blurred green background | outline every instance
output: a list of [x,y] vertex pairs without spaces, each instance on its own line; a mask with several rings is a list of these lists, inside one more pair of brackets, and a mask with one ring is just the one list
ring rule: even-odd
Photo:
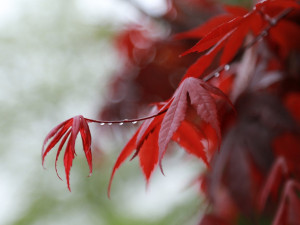
[[[162,176],[159,171],[155,172],[146,191],[144,179],[138,167],[138,160],[126,162],[116,174],[112,187],[111,200],[107,196],[107,189],[109,178],[114,161],[129,137],[118,138],[103,134],[97,127],[92,125],[93,142],[101,141],[104,149],[94,148],[94,171],[92,176],[87,179],[88,169],[80,143],[76,146],[78,156],[75,160],[71,172],[71,193],[67,190],[66,182],[58,180],[54,168],[54,152],[50,153],[46,161],[46,170],[42,169],[40,155],[43,139],[54,126],[68,118],[81,114],[89,118],[95,118],[102,101],[110,75],[118,70],[118,56],[112,46],[113,35],[127,23],[139,20],[139,12],[128,1],[106,0],[0,0],[0,100],[0,130],[1,134],[0,153],[0,224],[30,225],[41,224],[117,224],[196,224],[202,214],[198,210],[202,207],[197,185],[189,185],[199,172],[199,166],[196,159],[188,158],[180,151],[164,161],[166,177]],[[142,7],[149,7],[153,10],[164,8],[156,1],[146,1],[152,3]],[[64,174],[61,157],[58,169],[64,179]],[[136,129],[132,126],[127,129],[132,132]]]

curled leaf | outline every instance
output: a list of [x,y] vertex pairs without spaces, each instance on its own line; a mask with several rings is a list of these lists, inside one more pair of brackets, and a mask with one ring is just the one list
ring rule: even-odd
[[[92,164],[91,141],[91,136],[87,120],[83,116],[79,115],[65,121],[58,125],[49,132],[44,141],[42,149],[42,164],[44,167],[44,161],[47,154],[60,142],[57,152],[55,163],[55,168],[57,172],[57,161],[63,147],[67,140],[64,157],[64,164],[65,170],[68,189],[71,191],[70,186],[70,168],[71,170],[73,160],[76,154],[75,149],[75,144],[77,136],[80,132],[82,140],[83,148],[89,166],[90,176],[92,172]],[[51,140],[47,145],[47,143],[51,138]],[[57,173],[58,177],[60,177]]]

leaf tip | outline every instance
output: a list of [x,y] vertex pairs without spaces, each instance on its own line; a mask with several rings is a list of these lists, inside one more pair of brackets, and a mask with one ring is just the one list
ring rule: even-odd
[[160,159],[159,163],[159,167],[161,171],[161,172],[163,175],[164,177],[165,175],[162,165],[162,160]]

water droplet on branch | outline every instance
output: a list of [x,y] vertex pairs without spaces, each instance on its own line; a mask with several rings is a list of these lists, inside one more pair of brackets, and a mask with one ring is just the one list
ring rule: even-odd
[[224,67],[224,70],[227,71],[230,69],[230,65],[226,64]]

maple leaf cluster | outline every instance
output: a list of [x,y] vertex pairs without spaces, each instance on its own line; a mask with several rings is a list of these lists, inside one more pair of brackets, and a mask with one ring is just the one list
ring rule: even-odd
[[[115,172],[129,158],[139,158],[141,168],[148,184],[153,172],[158,165],[163,173],[162,160],[171,141],[175,142],[188,153],[197,157],[209,167],[204,174],[199,174],[201,189],[211,206],[201,220],[200,225],[227,224],[238,224],[245,220],[255,224],[261,224],[263,220],[275,225],[290,224],[300,224],[300,99],[300,68],[299,64],[300,48],[300,3],[295,0],[273,0],[259,1],[249,10],[239,6],[224,6],[221,10],[217,2],[195,0],[185,1],[170,1],[169,11],[160,18],[150,18],[155,23],[168,24],[172,37],[155,37],[150,34],[151,28],[136,26],[131,26],[117,37],[117,48],[124,57],[124,66],[120,73],[116,75],[111,87],[111,94],[114,104],[108,102],[100,114],[101,119],[95,120],[77,116],[58,125],[47,136],[43,144],[42,159],[59,143],[55,165],[62,149],[67,140],[64,161],[67,184],[70,190],[69,174],[75,154],[75,138],[80,132],[82,139],[83,147],[91,173],[92,168],[91,136],[88,123],[113,124],[120,124],[139,121],[143,122],[121,152],[113,168],[109,184],[109,194]],[[152,109],[148,116],[130,120],[121,118],[137,116],[151,102]],[[203,9],[210,14],[216,15],[197,26],[203,18],[199,16]]]

